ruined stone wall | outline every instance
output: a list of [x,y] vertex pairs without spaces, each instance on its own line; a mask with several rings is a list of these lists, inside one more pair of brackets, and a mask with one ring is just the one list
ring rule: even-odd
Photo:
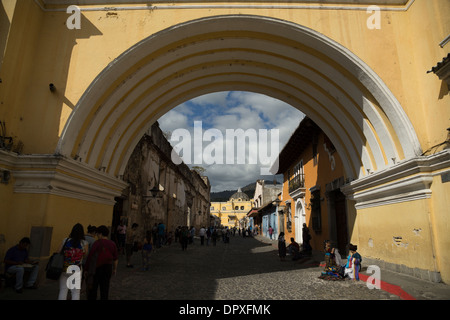
[[[203,177],[183,163],[177,166],[173,163],[170,156],[172,148],[156,122],[138,144],[130,158],[124,174],[124,179],[130,185],[123,196],[129,201],[124,201],[123,211],[129,227],[136,222],[139,226],[139,232],[142,236],[156,224],[162,222],[166,225],[169,232],[174,232],[176,227],[186,225],[195,226],[197,230],[202,226],[209,226],[209,210],[210,188],[208,177]],[[158,197],[153,197],[150,191],[155,185],[160,191]]]

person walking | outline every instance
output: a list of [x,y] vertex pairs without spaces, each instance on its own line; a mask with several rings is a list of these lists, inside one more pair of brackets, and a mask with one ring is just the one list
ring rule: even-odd
[[96,232],[97,228],[94,226],[89,225],[87,228],[87,232],[85,235],[85,239],[88,243],[89,245],[89,249],[91,248],[93,243],[97,240],[96,238],[97,234]]
[[194,244],[194,239],[196,231],[195,227],[193,225],[190,230],[190,244]]
[[131,257],[133,253],[133,251],[135,247],[135,243],[137,240],[137,231],[138,225],[137,223],[133,223],[131,229],[127,232],[126,241],[126,247],[125,245],[126,251],[126,257],[127,267],[129,268],[133,268],[133,266],[131,263]]
[[[89,225],[87,228],[87,232],[85,235],[85,239],[88,243],[88,249],[90,250],[93,244],[97,239],[95,238],[97,237],[96,233],[97,228],[94,226]],[[86,254],[83,259],[83,266],[85,263],[87,258],[87,254]]]
[[213,246],[216,246],[217,239],[218,235],[217,230],[218,229],[214,228],[211,236],[212,240]]
[[98,227],[97,231],[98,233],[98,240],[93,245],[86,262],[87,300],[97,300],[97,292],[100,288],[100,300],[108,300],[109,296],[110,280],[112,276],[116,274],[118,259],[118,252],[116,244],[111,240],[108,239],[109,229],[103,225]]
[[206,229],[202,226],[199,230],[199,235],[202,247],[204,244],[204,242],[206,233]]
[[284,232],[280,232],[278,239],[278,248],[279,256],[281,261],[284,261],[286,256],[286,245],[284,236]]
[[125,225],[124,224],[123,220],[121,220],[119,225],[117,228],[117,233],[118,249],[121,254],[123,254],[125,251],[126,233],[127,229]]
[[[83,258],[89,253],[89,244],[85,239],[83,226],[79,223],[74,225],[68,238],[64,239],[60,248],[59,247],[59,252],[64,251],[64,268],[59,279],[59,291],[58,300],[67,300],[69,288],[71,293],[71,300],[80,300],[82,266]],[[69,278],[72,274],[72,268],[79,276],[79,285],[77,282],[77,278],[74,279],[75,283],[71,283]],[[78,267],[73,269],[72,266]]]
[[152,228],[152,233],[154,248],[152,249],[156,252],[158,245],[157,247],[158,241],[158,225],[156,222]]
[[302,232],[302,242],[303,240],[302,247],[302,253],[304,254],[311,255],[312,253],[312,248],[310,244],[311,236],[308,228],[306,224],[307,223],[303,223]]
[[189,238],[189,232],[187,227],[185,226],[184,225],[181,229],[180,234],[180,240],[182,251],[188,250],[187,249]]
[[179,242],[180,240],[180,236],[181,226],[178,226],[175,230],[175,242]]
[[206,231],[206,245],[209,246],[209,243],[211,239],[211,228],[208,228]]
[[143,263],[143,269],[144,271],[148,271],[150,266],[149,264],[150,262],[150,257],[152,250],[152,233],[151,231],[147,231],[143,243],[142,253]]
[[157,227],[158,235],[158,242],[157,247],[160,248],[165,244],[166,237],[165,239],[166,228],[163,222],[160,222]]
[[274,231],[272,227],[270,225],[268,229],[269,233],[269,236],[272,241],[273,231]]

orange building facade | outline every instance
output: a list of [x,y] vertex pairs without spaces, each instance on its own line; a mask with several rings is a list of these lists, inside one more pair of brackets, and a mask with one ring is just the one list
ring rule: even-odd
[[293,236],[297,242],[303,243],[303,222],[307,226],[312,237],[310,244],[314,250],[322,250],[324,240],[331,240],[334,246],[342,253],[346,252],[349,241],[349,230],[354,218],[348,212],[345,197],[339,189],[345,182],[343,164],[341,159],[330,140],[314,122],[305,116],[279,155],[279,174],[283,174],[284,179],[281,198],[282,202],[280,207],[284,216],[284,230],[287,241]]

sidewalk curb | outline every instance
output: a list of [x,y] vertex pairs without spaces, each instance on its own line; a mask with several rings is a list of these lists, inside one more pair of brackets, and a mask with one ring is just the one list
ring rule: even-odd
[[[417,299],[409,294],[405,291],[399,286],[388,283],[381,280],[380,281],[380,290],[382,290],[400,297],[403,300],[417,300]],[[361,273],[359,276],[360,276],[360,280],[367,282],[370,276]]]
[[[391,294],[395,295],[399,297],[403,300],[417,300],[417,299],[402,289],[400,286],[396,285],[380,280],[380,290],[382,290]],[[270,243],[273,247],[277,248],[277,245],[276,240],[265,239],[261,239],[261,237],[256,237],[254,238],[258,240],[265,243]],[[361,273],[360,274],[360,280],[366,282],[369,278],[371,276]],[[326,263],[322,262],[317,266],[321,267],[325,267],[325,264]],[[316,252],[312,255],[318,255],[321,253],[317,252]]]

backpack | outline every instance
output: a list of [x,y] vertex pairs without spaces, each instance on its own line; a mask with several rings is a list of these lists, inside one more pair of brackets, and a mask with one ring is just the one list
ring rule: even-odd
[[66,270],[68,266],[73,265],[80,265],[82,261],[84,255],[84,251],[82,246],[81,241],[77,247],[74,247],[72,238],[71,240],[70,238],[66,243],[64,247],[64,270]]
[[359,253],[355,253],[355,254],[351,256],[356,259],[357,259],[355,262],[355,264],[360,265],[362,262],[362,258],[360,254]]

